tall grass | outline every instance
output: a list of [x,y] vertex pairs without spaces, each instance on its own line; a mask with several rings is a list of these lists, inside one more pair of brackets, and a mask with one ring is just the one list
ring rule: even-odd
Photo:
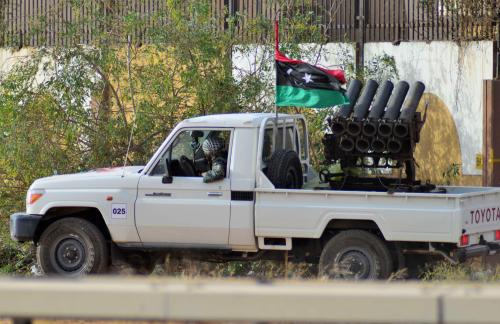
[[500,265],[497,265],[491,262],[487,263],[482,258],[478,258],[463,264],[454,265],[444,261],[438,263],[431,268],[424,272],[421,278],[425,281],[463,281],[486,282],[500,281]]
[[255,261],[234,261],[217,263],[213,262],[208,262],[186,259],[179,259],[167,257],[163,264],[157,265],[153,274],[156,275],[166,275],[178,277],[210,277],[214,278],[233,277],[239,277],[252,278],[260,280],[285,279],[309,279],[316,278],[317,270],[317,265],[306,263],[294,263],[282,261],[267,261],[263,260]]

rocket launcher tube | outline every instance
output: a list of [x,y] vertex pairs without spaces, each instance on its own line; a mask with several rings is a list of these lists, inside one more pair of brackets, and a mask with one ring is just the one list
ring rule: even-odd
[[337,117],[346,118],[350,117],[351,114],[354,106],[360,95],[362,85],[361,81],[357,80],[352,80],[349,84],[346,94],[349,99],[350,103],[345,105],[342,105],[338,113],[337,112]]
[[381,153],[385,151],[386,149],[386,142],[384,139],[377,137],[376,138],[372,140],[371,146],[373,151],[377,153]]
[[409,130],[408,123],[412,121],[425,90],[425,85],[421,82],[417,82],[412,85],[410,92],[405,102],[400,114],[399,119],[400,123],[397,123],[394,127],[394,135],[398,137],[407,137]]
[[364,153],[368,152],[370,148],[370,141],[367,139],[363,137],[361,137],[356,140],[356,144],[355,146],[357,151]]
[[340,106],[340,109],[335,115],[332,119],[330,127],[333,133],[337,135],[340,135],[344,133],[346,129],[346,123],[345,119],[349,118],[352,112],[354,106],[356,102],[359,97],[362,85],[361,81],[357,80],[352,80],[349,84],[348,88],[345,95],[349,98],[350,103],[345,105]]
[[339,146],[343,151],[349,152],[353,151],[355,147],[355,143],[353,139],[347,136],[345,136],[341,138]]
[[404,81],[400,81],[396,86],[390,98],[388,103],[387,108],[383,116],[384,121],[379,124],[378,130],[378,134],[383,137],[388,137],[392,135],[393,124],[399,116],[401,107],[403,104],[407,93],[409,89],[409,84]]
[[395,154],[399,153],[400,152],[402,148],[402,144],[400,140],[396,138],[392,138],[388,140],[387,145],[387,149],[390,153]]
[[400,81],[396,86],[394,91],[391,96],[387,105],[387,109],[383,115],[383,119],[390,120],[396,120],[400,114],[400,110],[402,106],[409,89],[409,84],[404,81]]
[[379,86],[377,82],[373,80],[368,80],[364,87],[362,92],[354,108],[353,117],[355,119],[361,119],[365,118],[367,114],[374,97]]
[[424,93],[425,89],[425,85],[421,82],[417,82],[411,86],[411,90],[405,102],[400,114],[399,118],[400,120],[411,121],[414,117],[420,101]]
[[352,116],[352,120],[347,123],[347,132],[352,136],[358,136],[361,132],[363,124],[360,121],[365,118],[367,114],[378,87],[378,83],[373,80],[368,80],[364,87],[360,96],[354,108]]
[[373,101],[372,107],[368,115],[367,120],[364,125],[362,133],[366,136],[371,137],[376,135],[378,127],[378,121],[382,116],[386,107],[390,97],[394,88],[394,85],[391,81],[387,80],[378,88],[378,90]]
[[391,81],[387,80],[379,88],[374,99],[372,107],[368,115],[368,119],[374,119],[376,120],[381,118],[388,103],[390,97],[394,88],[394,84]]

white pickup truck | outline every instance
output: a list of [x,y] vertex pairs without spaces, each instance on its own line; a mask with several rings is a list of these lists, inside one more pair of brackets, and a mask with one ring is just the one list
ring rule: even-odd
[[[166,253],[188,253],[204,260],[233,260],[274,259],[287,253],[291,260],[318,263],[319,275],[335,278],[384,279],[398,269],[415,253],[437,254],[455,263],[468,257],[495,253],[500,248],[500,188],[446,187],[439,192],[417,193],[330,190],[328,186],[311,185],[311,169],[309,165],[307,126],[302,115],[249,114],[206,115],[185,120],[176,126],[146,166],[100,169],[83,173],[53,176],[36,180],[27,193],[27,212],[11,215],[11,237],[18,241],[33,241],[37,247],[37,261],[43,273],[70,276],[106,272],[116,256],[140,255],[144,259],[151,256],[150,261]],[[194,148],[214,133],[226,143],[223,154],[227,164],[224,179],[205,184],[201,176],[210,164],[196,158]]]

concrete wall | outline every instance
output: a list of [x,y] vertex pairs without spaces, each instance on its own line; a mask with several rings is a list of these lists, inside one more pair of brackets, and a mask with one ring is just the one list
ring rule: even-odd
[[21,60],[30,56],[31,50],[27,48],[24,48],[18,51],[12,51],[9,49],[4,49],[0,48],[0,75],[7,73],[11,69],[13,65]]
[[457,129],[461,151],[462,163],[462,171],[464,175],[481,175],[481,170],[476,169],[475,161],[476,154],[482,154],[483,118],[483,79],[493,79],[493,42],[477,42],[457,44],[452,42],[434,42],[430,43],[417,42],[413,43],[401,43],[398,47],[388,43],[370,43],[365,46],[365,60],[382,52],[394,56],[400,74],[400,78],[411,82],[419,80],[426,84],[426,92],[433,94],[442,100],[451,113]]

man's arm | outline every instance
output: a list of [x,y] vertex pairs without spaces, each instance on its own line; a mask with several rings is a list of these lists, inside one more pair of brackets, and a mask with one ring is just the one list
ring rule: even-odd
[[220,180],[222,180],[225,176],[225,167],[226,163],[224,159],[218,158],[219,159],[215,159],[212,165],[212,169],[203,174],[203,182],[207,183],[214,182]]

